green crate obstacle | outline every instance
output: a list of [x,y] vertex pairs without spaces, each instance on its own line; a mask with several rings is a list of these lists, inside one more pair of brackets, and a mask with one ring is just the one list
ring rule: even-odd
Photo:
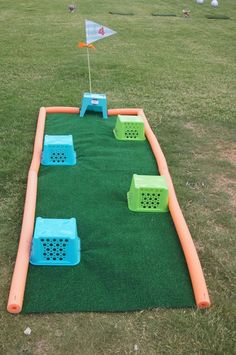
[[128,201],[128,206],[131,211],[140,212],[168,212],[168,187],[164,176],[146,176],[134,174],[132,180],[130,190],[127,195]]
[[116,139],[121,140],[132,140],[141,141],[145,140],[144,122],[140,116],[136,116],[118,115],[116,122],[115,128],[113,131]]

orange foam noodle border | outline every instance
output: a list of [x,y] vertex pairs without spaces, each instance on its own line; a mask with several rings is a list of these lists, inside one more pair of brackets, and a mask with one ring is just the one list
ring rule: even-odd
[[[79,114],[79,108],[69,107],[42,107],[39,112],[34,148],[32,161],[29,169],[26,194],[23,218],[21,231],[17,255],[10,290],[7,309],[10,313],[20,313],[22,309],[30,256],[30,250],[34,226],[37,191],[38,173],[40,165],[43,146],[44,131],[46,116],[47,113],[64,113]],[[121,114],[126,115],[139,115],[143,117],[145,128],[145,133],[155,157],[160,174],[165,176],[167,181],[169,192],[169,209],[180,241],[185,257],[191,280],[196,303],[198,308],[207,308],[211,305],[207,288],[202,268],[190,233],[177,199],[174,188],[165,157],[142,109],[110,109],[107,114],[110,116]]]

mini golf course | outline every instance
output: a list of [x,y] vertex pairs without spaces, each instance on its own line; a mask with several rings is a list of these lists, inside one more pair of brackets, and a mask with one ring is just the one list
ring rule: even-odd
[[[195,302],[193,289],[198,276],[189,273],[189,262],[187,267],[186,258],[192,257],[187,254],[191,252],[191,246],[183,252],[179,238],[170,212],[156,213],[144,213],[129,211],[127,204],[127,197],[133,174],[146,175],[159,175],[156,161],[148,139],[141,141],[121,141],[116,139],[113,132],[118,115],[110,113],[108,119],[104,119],[98,114],[86,114],[82,119],[75,110],[55,109],[40,110],[37,132],[41,144],[41,148],[35,143],[34,154],[29,174],[25,208],[21,237],[8,305],[8,310],[13,313],[19,313],[22,308],[23,313],[91,311],[128,311],[159,307],[192,307],[196,305],[201,308],[209,307],[210,303],[206,289],[200,287],[201,301]],[[81,243],[81,262],[75,266],[37,266],[28,264],[33,230],[36,217],[65,219],[76,218],[78,233]],[[46,166],[40,165],[42,143],[44,135],[72,135],[77,158],[75,166]],[[36,179],[37,171],[35,163],[36,157],[39,162],[38,180],[35,187],[30,186],[30,179]],[[199,261],[195,250],[192,262],[195,266]],[[37,199],[29,200],[33,190],[37,191]],[[151,129],[146,126],[146,136],[150,136]],[[24,258],[19,257],[24,249]],[[28,241],[23,240],[28,234]]]

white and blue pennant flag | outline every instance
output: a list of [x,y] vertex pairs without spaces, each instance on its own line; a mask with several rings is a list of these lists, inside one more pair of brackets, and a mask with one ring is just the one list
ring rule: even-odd
[[104,38],[110,36],[114,34],[116,34],[116,32],[109,28],[92,21],[86,20],[85,19],[86,38],[86,43],[87,45]]

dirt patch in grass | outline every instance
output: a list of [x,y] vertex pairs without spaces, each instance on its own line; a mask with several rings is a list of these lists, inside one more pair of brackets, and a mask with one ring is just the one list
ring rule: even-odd
[[218,147],[218,148],[220,151],[220,157],[224,160],[226,160],[231,163],[231,164],[236,166],[236,144],[234,143],[230,143],[232,144],[228,144],[226,148],[225,145],[221,144]]
[[43,340],[40,340],[36,342],[35,347],[35,354],[40,355],[46,355],[50,353],[51,353],[52,349],[52,348],[47,342]]
[[188,121],[190,122],[188,122],[184,124],[184,128],[190,130],[198,137],[202,137],[206,132],[206,128],[202,124],[194,122]]
[[217,192],[223,191],[228,194],[229,198],[229,202],[232,207],[235,208],[236,208],[236,184],[235,180],[233,180],[223,175],[220,175],[216,178],[215,183],[214,191]]
[[205,250],[204,246],[198,241],[197,242],[195,239],[194,244],[198,253],[204,252]]

